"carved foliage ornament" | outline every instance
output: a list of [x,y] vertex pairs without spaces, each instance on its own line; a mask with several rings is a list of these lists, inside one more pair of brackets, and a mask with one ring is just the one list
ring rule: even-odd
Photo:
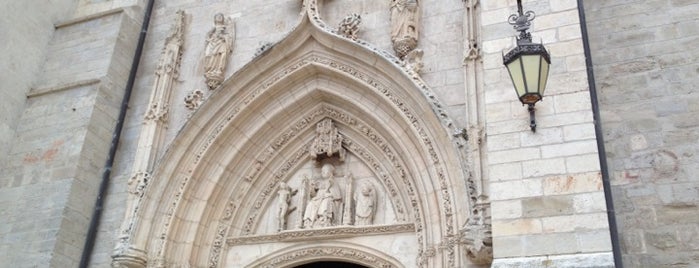
[[203,102],[204,94],[201,90],[197,89],[195,90],[190,92],[186,95],[184,99],[185,107],[190,110],[196,110],[201,104]]
[[337,32],[342,36],[354,40],[358,40],[359,25],[361,22],[361,16],[356,13],[352,13],[344,18],[340,23]]

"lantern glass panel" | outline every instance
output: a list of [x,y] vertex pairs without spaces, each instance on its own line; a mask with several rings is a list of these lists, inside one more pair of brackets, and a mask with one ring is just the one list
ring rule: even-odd
[[521,58],[517,58],[509,63],[507,66],[510,77],[513,83],[518,96],[519,98],[526,93],[525,89],[524,78],[523,70],[522,69]]
[[546,88],[547,80],[549,73],[549,64],[546,60],[542,58],[541,63],[540,79],[539,86],[539,91],[542,96],[543,96],[545,88]]
[[542,60],[540,55],[524,55],[520,58],[522,59],[525,76],[524,75],[526,86],[526,93],[537,93],[540,88],[539,87],[540,78],[539,73],[540,69],[539,64],[540,66]]

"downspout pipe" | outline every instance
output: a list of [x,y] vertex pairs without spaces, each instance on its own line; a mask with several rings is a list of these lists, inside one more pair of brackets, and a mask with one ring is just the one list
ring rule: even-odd
[[594,122],[598,153],[602,178],[603,187],[606,204],[607,215],[615,267],[619,268],[623,267],[619,238],[611,189],[609,173],[601,123],[599,105],[594,74],[590,47],[585,14],[583,4],[583,0],[577,0],[579,18],[580,22],[584,53],[586,60],[586,67],[593,114],[593,122]]
[[97,231],[102,215],[104,201],[109,186],[111,173],[120,139],[128,107],[135,82],[136,76],[138,69],[154,4],[154,0],[148,0],[136,49],[133,59],[123,98],[121,104],[119,114],[112,137],[107,159],[104,166],[101,181],[93,210],[89,227],[82,253],[81,259],[79,267],[84,268],[88,267],[96,239]]

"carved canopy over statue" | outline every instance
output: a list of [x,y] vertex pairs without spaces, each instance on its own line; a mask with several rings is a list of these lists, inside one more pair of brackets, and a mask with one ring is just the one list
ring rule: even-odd
[[315,160],[320,160],[324,158],[331,157],[336,154],[339,158],[340,161],[344,161],[346,152],[342,145],[343,138],[339,133],[332,120],[327,118],[316,124],[316,136],[310,150],[311,158]]
[[223,13],[217,13],[214,17],[214,28],[207,34],[205,55],[204,64],[205,71],[204,75],[206,79],[207,86],[212,90],[218,87],[223,82],[224,78],[225,69],[228,63],[229,57],[232,51],[235,34],[235,24],[229,19],[225,19]]

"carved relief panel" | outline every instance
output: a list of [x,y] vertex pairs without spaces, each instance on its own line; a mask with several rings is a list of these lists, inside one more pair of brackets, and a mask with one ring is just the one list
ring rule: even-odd
[[273,200],[269,200],[267,210],[258,225],[256,234],[269,234],[292,230],[298,231],[325,228],[354,226],[358,227],[376,225],[398,224],[398,222],[389,196],[369,168],[351,153],[347,152],[346,161],[340,161],[337,157],[324,159],[320,164],[314,160],[307,160],[303,167],[292,175],[288,181],[279,183]]
[[257,234],[269,234],[291,230],[306,230],[337,227],[381,225],[398,223],[391,201],[378,178],[361,159],[343,147],[344,137],[331,119],[327,118],[317,123],[313,142],[309,146],[310,155],[305,164],[285,181],[280,182],[277,186],[274,198],[268,201],[267,211],[258,224]]

